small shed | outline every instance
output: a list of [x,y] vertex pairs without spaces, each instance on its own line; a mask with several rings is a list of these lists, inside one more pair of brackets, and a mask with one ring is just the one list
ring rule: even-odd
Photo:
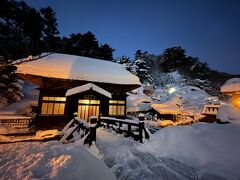
[[38,102],[37,115],[35,121],[36,127],[39,129],[60,128],[67,124],[73,117],[73,113],[77,112],[79,117],[84,120],[89,120],[89,116],[108,116],[112,117],[125,118],[126,114],[126,102],[127,92],[137,88],[141,85],[138,77],[129,72],[121,65],[113,62],[102,60],[79,56],[55,53],[47,54],[42,55],[35,60],[24,61],[17,65],[17,72],[21,77],[39,85],[40,93]]
[[236,107],[240,109],[240,78],[233,78],[228,80],[224,83],[225,84],[221,86],[221,92],[224,94],[228,95],[232,97],[232,104]]

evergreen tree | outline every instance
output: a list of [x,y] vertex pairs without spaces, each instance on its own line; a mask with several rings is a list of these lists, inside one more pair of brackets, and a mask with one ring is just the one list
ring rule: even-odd
[[141,79],[139,80],[143,83],[144,82],[150,83],[149,82],[151,83],[152,81],[152,77],[148,74],[149,66],[147,66],[147,61],[149,60],[149,56],[148,52],[144,51],[146,52],[141,52],[141,50],[137,50],[135,54],[135,58],[134,65],[136,73],[136,75]]
[[113,61],[113,53],[114,49],[109,46],[108,44],[103,44],[105,45],[101,45],[99,48],[99,53],[98,58],[101,59],[106,60]]
[[127,70],[134,74],[136,74],[136,73],[133,63],[130,59],[130,58],[124,55],[122,55],[117,61],[117,63],[122,64],[125,68]]
[[57,23],[57,19],[56,19],[54,10],[50,7],[45,7],[47,8],[41,8],[40,10],[43,20],[44,25],[43,30],[43,39],[47,46],[51,51],[55,51],[57,48],[57,46],[59,39],[57,36],[59,33],[58,29],[57,28],[58,24]]
[[165,49],[163,53],[161,54],[160,59],[160,65],[162,69],[166,72],[170,72],[173,71],[184,63],[185,58],[186,60],[185,50],[179,46],[178,47],[174,47]]
[[1,42],[0,49],[0,54],[6,59],[14,59],[26,56],[30,54],[37,54],[40,49],[40,43],[42,36],[43,24],[42,19],[38,11],[33,8],[29,7],[25,2],[21,1],[17,1],[11,0],[13,1],[2,0],[0,6],[0,19],[1,23],[0,30],[0,38]]
[[89,57],[112,61],[113,59],[113,53],[114,49],[112,48],[107,44],[105,44],[100,46],[94,34],[90,32],[88,32],[84,34],[79,33],[75,34],[71,34],[69,38],[65,37],[62,39],[62,43],[63,49],[59,52],[76,55]]

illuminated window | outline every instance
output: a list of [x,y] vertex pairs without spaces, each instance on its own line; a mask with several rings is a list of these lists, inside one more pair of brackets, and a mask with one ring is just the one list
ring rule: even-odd
[[48,97],[44,96],[42,99],[42,103],[41,114],[44,115],[63,115],[64,113],[66,97]]
[[125,101],[121,100],[109,100],[109,115],[112,116],[124,116],[125,114]]

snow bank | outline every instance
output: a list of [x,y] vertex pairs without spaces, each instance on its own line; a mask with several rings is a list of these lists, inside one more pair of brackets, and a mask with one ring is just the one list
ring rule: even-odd
[[111,180],[116,179],[104,163],[100,161],[90,154],[82,145],[78,144],[72,144],[64,145],[57,141],[52,141],[43,143],[39,142],[29,142],[9,144],[2,144],[0,150],[0,169],[1,179],[50,179],[67,180],[65,179],[73,180],[77,179],[82,180],[97,180],[95,179],[104,180]]
[[217,115],[216,114],[217,119],[219,119],[224,122],[226,121],[234,124],[239,124],[240,126],[240,110],[235,107],[231,105],[222,105],[219,109]]
[[115,84],[135,85],[139,85],[141,84],[137,76],[133,75],[128,71],[121,65],[117,63],[96,59],[86,57],[78,56],[63,54],[55,53],[51,54],[34,61],[25,62],[21,64],[17,65],[17,73],[24,74],[28,74],[47,77],[66,79],[81,80],[96,82],[99,82]]
[[225,85],[221,86],[221,92],[225,93],[229,92],[240,91],[240,78],[233,78],[228,80],[223,84]]
[[152,135],[152,139],[141,146],[137,147],[140,151],[147,152],[157,157],[167,157],[172,158],[196,167],[202,169],[202,171],[207,171],[214,172],[223,176],[228,177],[240,177],[240,171],[239,173],[240,163],[240,159],[239,155],[240,149],[240,130],[239,126],[229,124],[221,125],[213,123],[214,124],[208,124],[198,123],[191,126],[178,126],[165,128],[160,130]]
[[237,179],[240,175],[239,169],[240,167],[240,160],[238,155],[240,151],[240,130],[239,126],[228,124],[227,125],[198,123],[192,126],[177,126],[164,128],[153,134],[151,139],[142,144],[128,138],[123,137],[123,135],[116,135],[104,129],[98,128],[96,145],[99,150],[102,159],[120,180],[129,179],[204,179],[218,180],[221,179]]
[[70,96],[76,94],[87,91],[92,89],[92,90],[101,94],[109,98],[113,98],[112,97],[111,93],[110,93],[107,91],[99,87],[94,84],[90,83],[80,86],[70,89],[66,92],[66,96]]

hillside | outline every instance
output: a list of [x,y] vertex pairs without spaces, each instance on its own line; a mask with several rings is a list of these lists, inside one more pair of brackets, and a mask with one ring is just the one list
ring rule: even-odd
[[164,50],[162,54],[158,55],[152,55],[147,52],[143,52],[140,50],[136,51],[134,62],[124,56],[123,56],[117,61],[124,65],[128,70],[137,75],[140,79],[144,87],[144,93],[151,96],[161,89],[169,89],[173,87],[186,86],[194,86],[199,88],[205,91],[209,94],[213,96],[220,96],[220,98],[224,98],[220,92],[220,86],[223,85],[226,80],[236,77],[240,77],[240,75],[235,75],[217,71],[210,68],[207,63],[202,62],[199,58],[186,55],[186,50],[180,47],[172,47]]

